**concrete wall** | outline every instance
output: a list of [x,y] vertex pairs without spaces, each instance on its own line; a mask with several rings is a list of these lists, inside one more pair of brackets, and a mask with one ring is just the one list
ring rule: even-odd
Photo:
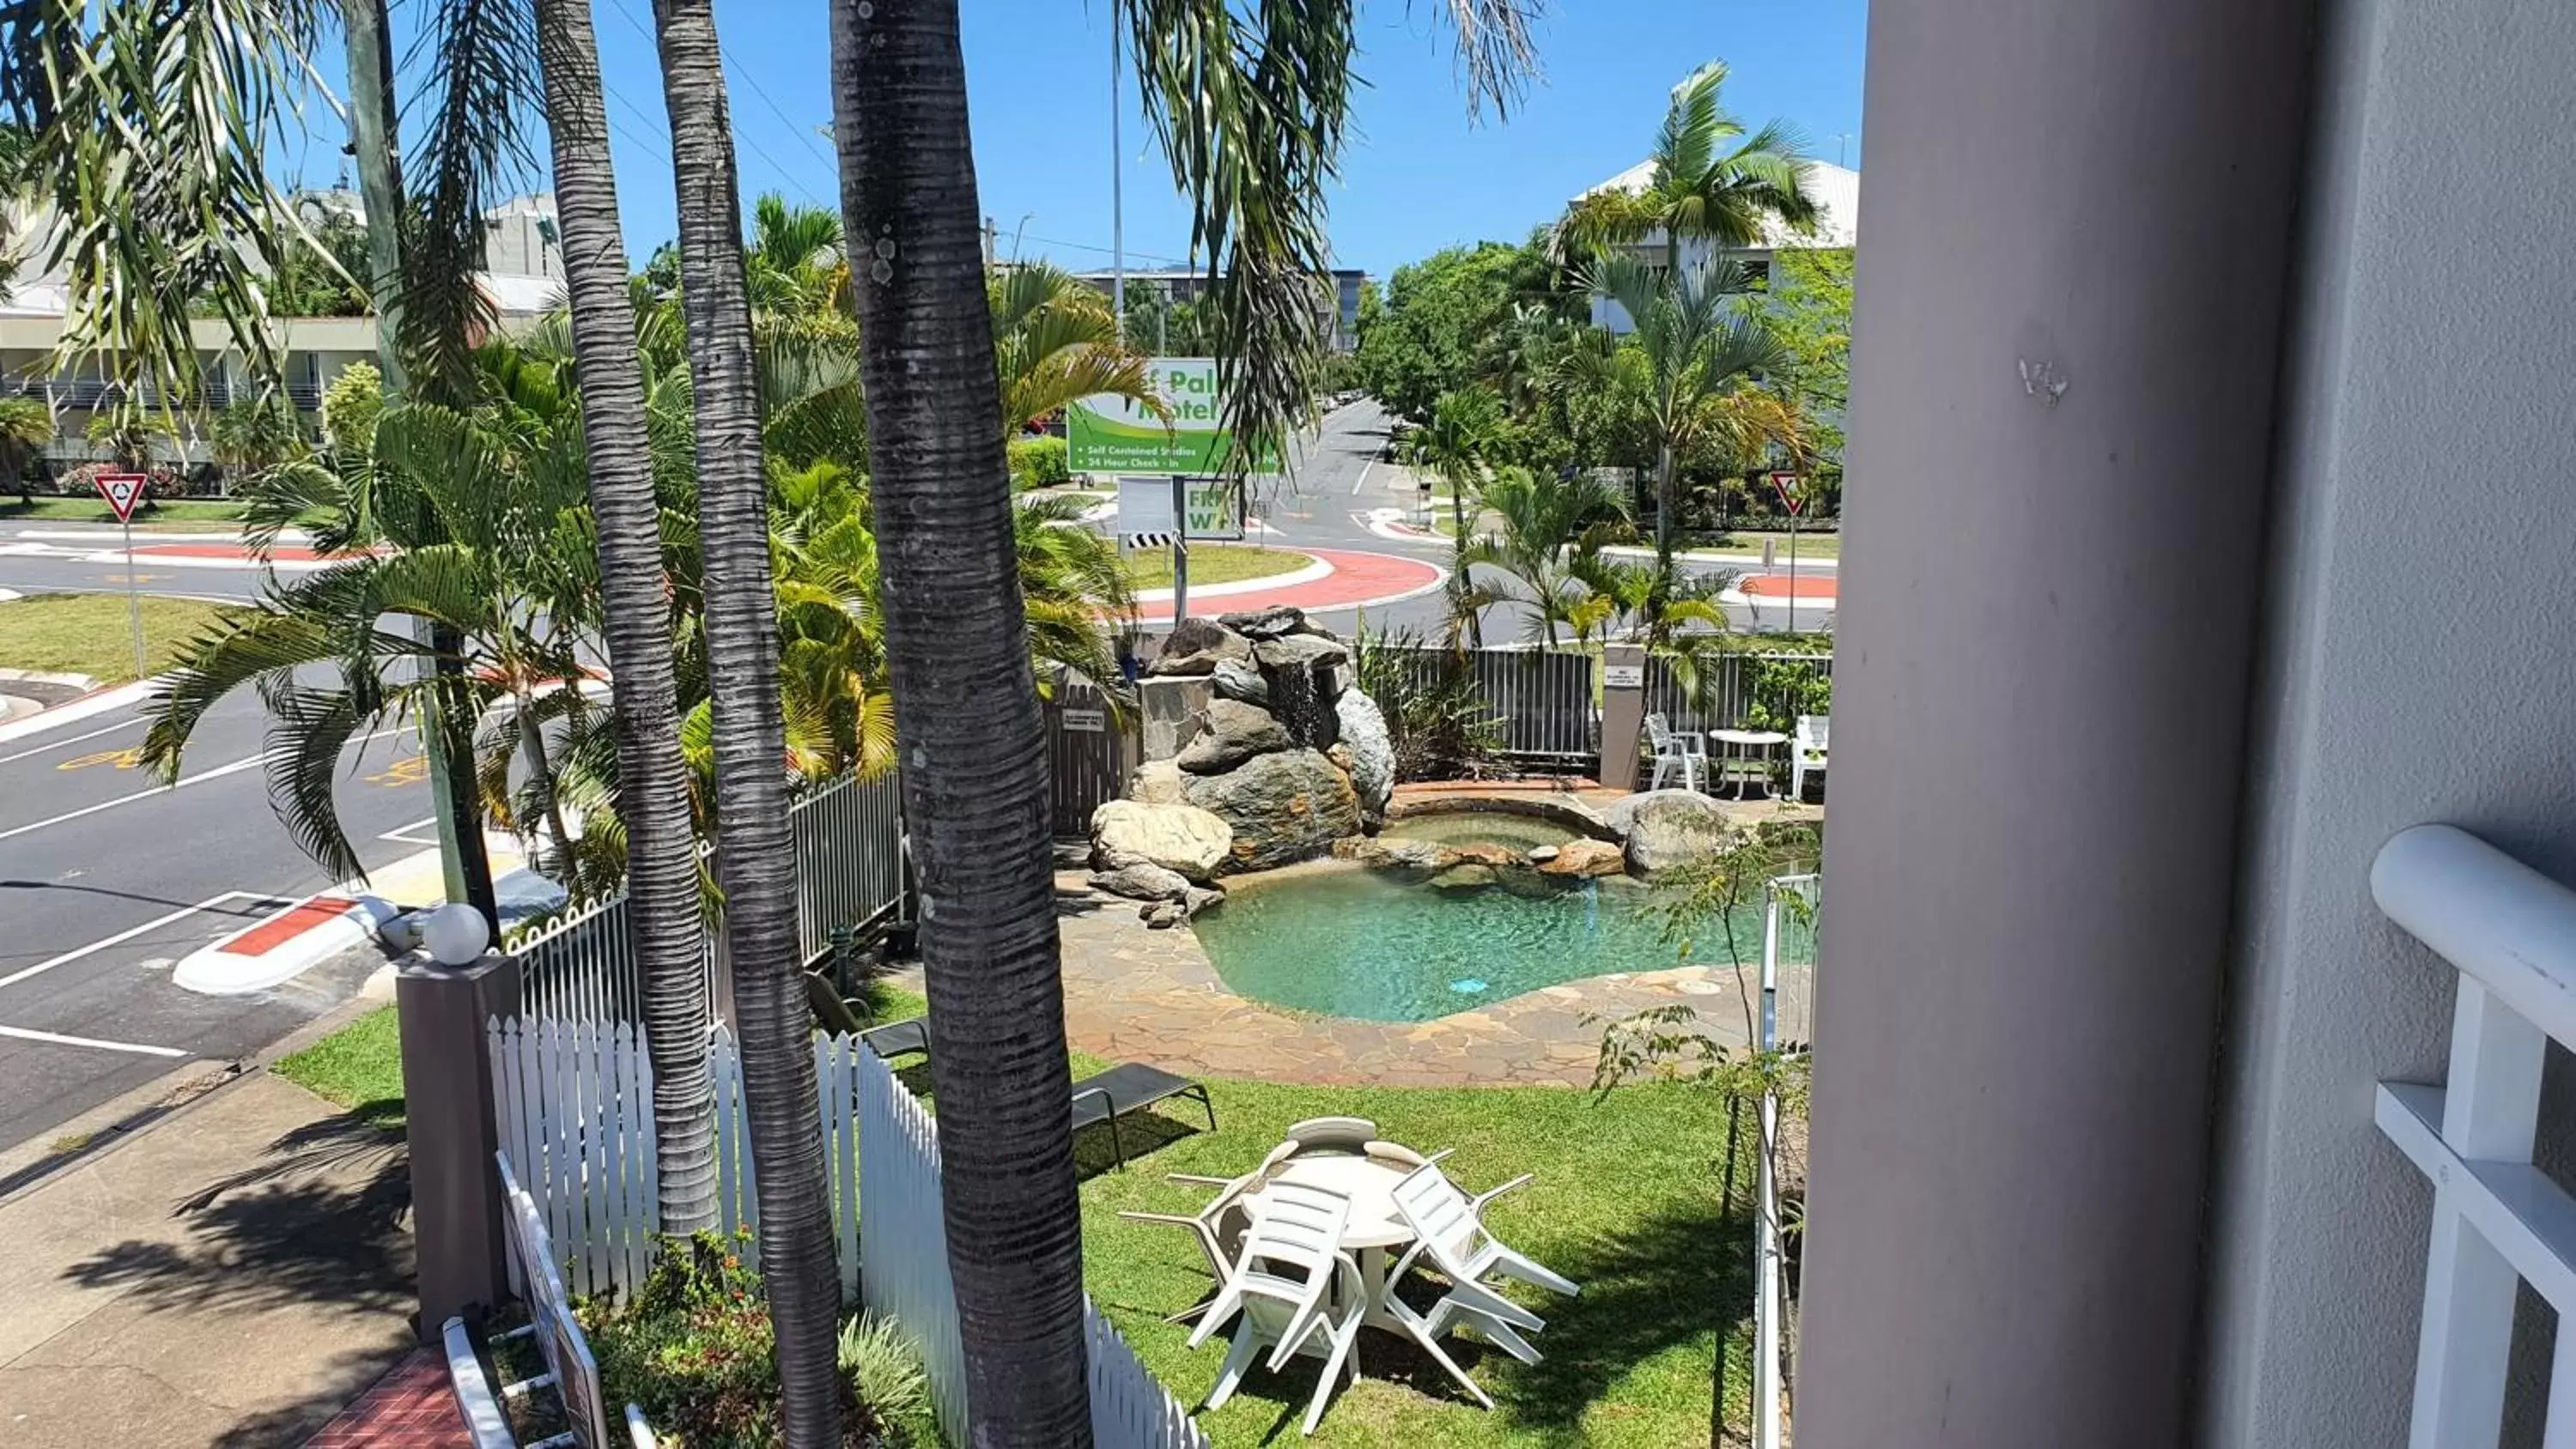
[[2201,1430],[2209,1446],[2393,1445],[2404,1441],[2431,1191],[2370,1127],[2371,1084],[2382,1077],[2441,1077],[2453,976],[2375,914],[2366,895],[2365,866],[2387,835],[2423,820],[2458,822],[2562,879],[2576,880],[2576,462],[2566,425],[2576,393],[2576,142],[2566,77],[2576,66],[2576,8],[2561,0],[2329,0],[2282,423],[2268,617],[2246,825],[2249,851],[2223,1056]]

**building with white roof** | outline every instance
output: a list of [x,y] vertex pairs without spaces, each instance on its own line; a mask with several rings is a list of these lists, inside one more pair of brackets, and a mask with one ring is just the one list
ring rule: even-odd
[[[1802,231],[1773,219],[1765,219],[1760,246],[1722,249],[1723,259],[1742,266],[1766,284],[1771,280],[1774,255],[1785,251],[1849,249],[1857,245],[1860,202],[1860,173],[1832,163],[1812,162],[1806,178],[1807,191],[1816,201],[1819,214],[1811,228]],[[1642,191],[1652,178],[1653,162],[1642,162],[1584,192],[1585,197],[1613,190]],[[1621,334],[1632,329],[1624,309],[1607,297],[1595,296],[1592,308],[1593,323]],[[1705,238],[1684,238],[1678,253],[1684,271],[1707,264],[1722,253]],[[1664,265],[1667,237],[1659,228],[1628,249],[1639,261],[1659,269]]]
[[[0,298],[0,395],[41,398],[54,416],[55,434],[43,461],[58,468],[104,456],[85,436],[93,412],[117,399],[113,358],[85,357],[68,367],[55,367],[53,353],[62,336],[69,301],[64,277],[57,271],[20,276]],[[489,297],[504,333],[522,330],[563,305],[561,252],[553,196],[541,193],[515,197],[486,213],[488,270],[477,275],[477,286]],[[374,362],[379,349],[376,317],[275,317],[271,322],[286,396],[301,413],[317,412],[325,389],[354,361]],[[191,323],[205,382],[194,412],[213,411],[252,394],[256,386],[225,322],[208,317]],[[35,251],[48,230],[49,217],[42,208],[21,208],[0,231]],[[363,208],[354,192],[338,189],[297,196],[298,206],[345,213],[363,222]],[[156,446],[163,460],[185,465],[207,461],[211,453],[202,437],[186,436]],[[200,420],[181,413],[182,432],[193,433]]]

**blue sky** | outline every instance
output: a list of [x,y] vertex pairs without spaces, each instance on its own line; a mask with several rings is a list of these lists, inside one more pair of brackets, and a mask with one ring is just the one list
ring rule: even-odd
[[[1538,30],[1545,75],[1507,124],[1471,124],[1451,64],[1439,0],[1361,0],[1358,98],[1342,186],[1331,201],[1336,259],[1380,275],[1452,242],[1517,238],[1556,213],[1568,196],[1640,159],[1651,143],[1670,86],[1704,59],[1723,57],[1733,67],[1725,102],[1748,123],[1783,116],[1806,132],[1813,155],[1859,164],[1864,0],[1558,0]],[[964,37],[982,209],[999,224],[1006,254],[1018,232],[1023,253],[1079,268],[1106,267],[1111,236],[1107,0],[964,0]],[[836,203],[829,145],[813,128],[829,118],[827,10],[820,0],[717,0],[746,197],[771,189],[816,205]],[[638,263],[675,230],[661,91],[650,39],[650,0],[594,0],[630,250]],[[1188,213],[1135,108],[1132,70],[1123,96],[1126,239],[1132,266],[1182,258],[1188,240]],[[338,175],[337,136],[291,147],[309,183],[326,185]]]

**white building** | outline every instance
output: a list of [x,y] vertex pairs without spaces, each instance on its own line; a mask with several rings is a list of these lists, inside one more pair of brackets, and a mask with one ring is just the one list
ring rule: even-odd
[[[1861,174],[1844,166],[1812,162],[1806,185],[1820,212],[1811,229],[1803,231],[1766,219],[1759,246],[1723,249],[1723,260],[1740,265],[1765,285],[1772,283],[1774,255],[1782,251],[1851,249],[1858,244]],[[1612,190],[1635,192],[1644,189],[1652,177],[1653,162],[1642,162],[1584,192],[1577,200]],[[1609,298],[1595,295],[1592,306],[1592,322],[1617,334],[1633,330],[1624,309]],[[1667,237],[1660,227],[1628,249],[1637,260],[1659,271],[1665,266]],[[1684,238],[1678,256],[1685,274],[1719,256],[1721,251],[1705,238]]]
[[[0,394],[42,398],[55,418],[55,438],[43,454],[50,463],[69,465],[104,455],[85,435],[93,412],[116,399],[111,360],[85,356],[67,369],[53,366],[53,351],[62,336],[68,300],[63,276],[56,272],[21,276],[0,301]],[[562,264],[553,197],[537,194],[514,198],[486,214],[488,269],[477,278],[506,331],[522,327],[562,305]],[[274,318],[271,324],[287,397],[300,412],[317,410],[324,391],[348,364],[378,356],[378,322],[373,316]],[[210,318],[191,323],[206,382],[196,407],[178,412],[183,437],[156,444],[156,453],[168,462],[207,462],[210,451],[198,432],[201,416],[250,394],[255,384],[225,322]],[[297,197],[297,204],[364,217],[356,193],[336,189]],[[21,212],[7,231],[32,251],[49,224],[42,209]]]

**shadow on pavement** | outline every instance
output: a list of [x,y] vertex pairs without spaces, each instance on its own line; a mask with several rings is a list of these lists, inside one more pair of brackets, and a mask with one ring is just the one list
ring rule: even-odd
[[180,1201],[173,1213],[187,1224],[179,1241],[132,1240],[103,1249],[67,1268],[65,1277],[85,1287],[110,1290],[149,1312],[197,1314],[297,1309],[313,1314],[380,1316],[410,1310],[414,1289],[406,1144],[367,1116],[343,1113],[297,1128],[274,1141],[256,1163],[218,1179]]

